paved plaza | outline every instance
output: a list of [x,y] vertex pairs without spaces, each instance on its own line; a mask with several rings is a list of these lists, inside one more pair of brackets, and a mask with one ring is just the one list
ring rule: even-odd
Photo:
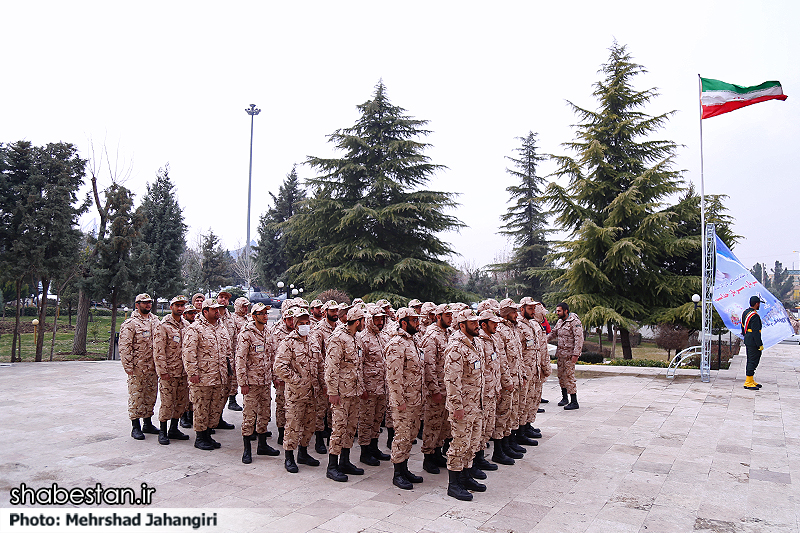
[[[365,476],[352,476],[346,484],[326,479],[323,465],[314,469],[300,464],[300,474],[287,474],[281,457],[254,456],[252,465],[241,464],[241,413],[225,412],[225,418],[236,425],[235,431],[216,431],[223,448],[209,453],[192,448],[193,439],[160,446],[154,434],[139,442],[130,438],[125,377],[119,361],[9,364],[0,366],[0,426],[3,432],[0,461],[1,507],[10,508],[9,490],[23,483],[33,486],[89,487],[93,485],[138,487],[142,482],[156,488],[152,505],[140,510],[188,508],[219,513],[219,525],[199,531],[362,532],[639,532],[739,532],[798,531],[800,487],[800,346],[779,345],[765,352],[756,379],[765,386],[759,393],[743,389],[744,354],[736,356],[730,370],[711,373],[711,383],[701,383],[698,370],[681,370],[673,381],[666,378],[664,369],[578,366],[579,411],[564,411],[554,404],[561,396],[554,376],[545,385],[545,397],[552,400],[536,421],[544,436],[517,464],[488,474],[486,493],[475,493],[473,502],[461,502],[446,496],[447,472],[434,476],[423,471],[419,444],[415,445],[408,467],[425,478],[413,491],[402,491],[391,484],[391,464],[366,468]],[[379,444],[385,449],[385,432]]]

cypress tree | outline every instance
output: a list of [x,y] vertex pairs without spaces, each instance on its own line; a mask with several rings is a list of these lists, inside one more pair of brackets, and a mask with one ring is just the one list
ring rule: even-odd
[[229,283],[229,273],[231,269],[231,262],[230,257],[225,250],[222,249],[218,237],[214,234],[213,230],[209,230],[209,235],[202,235],[201,258],[201,279],[205,290],[210,297],[212,291],[216,291]]

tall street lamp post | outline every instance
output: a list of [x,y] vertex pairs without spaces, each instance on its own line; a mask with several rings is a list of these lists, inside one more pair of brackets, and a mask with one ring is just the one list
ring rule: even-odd
[[249,265],[250,257],[250,244],[251,240],[250,235],[251,196],[252,168],[253,142],[253,134],[254,116],[259,114],[261,110],[257,108],[255,104],[250,104],[250,107],[245,109],[246,113],[251,116],[251,127],[250,150],[249,166],[248,187],[247,219],[246,244],[245,252],[248,263]]

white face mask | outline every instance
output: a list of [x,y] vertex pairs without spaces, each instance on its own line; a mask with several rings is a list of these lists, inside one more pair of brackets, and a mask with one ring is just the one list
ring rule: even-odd
[[299,335],[303,336],[307,336],[309,334],[310,330],[310,325],[305,324],[307,325],[298,325],[297,330]]

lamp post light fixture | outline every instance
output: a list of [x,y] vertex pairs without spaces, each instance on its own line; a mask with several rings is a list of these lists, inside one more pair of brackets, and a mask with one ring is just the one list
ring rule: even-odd
[[701,299],[700,295],[696,294],[695,293],[692,297],[692,301],[694,304],[695,311],[697,309],[698,309]]
[[297,290],[299,289],[293,288],[291,292],[293,296],[297,296],[299,291]]
[[125,315],[125,319],[129,318],[128,317],[128,313],[130,309],[126,306],[123,308]]
[[31,323],[34,327],[33,344],[34,348],[34,352],[36,351],[37,337],[37,327],[39,324],[39,320],[37,319],[33,319]]
[[258,115],[261,110],[257,108],[255,104],[250,104],[250,107],[245,109],[246,113],[251,117],[250,155],[249,162],[248,189],[247,217],[246,244],[245,251],[248,262],[250,259],[250,226],[251,204],[252,163],[253,149],[253,136],[254,116]]
[[305,291],[304,290],[303,288],[300,288],[299,291],[301,294]]

